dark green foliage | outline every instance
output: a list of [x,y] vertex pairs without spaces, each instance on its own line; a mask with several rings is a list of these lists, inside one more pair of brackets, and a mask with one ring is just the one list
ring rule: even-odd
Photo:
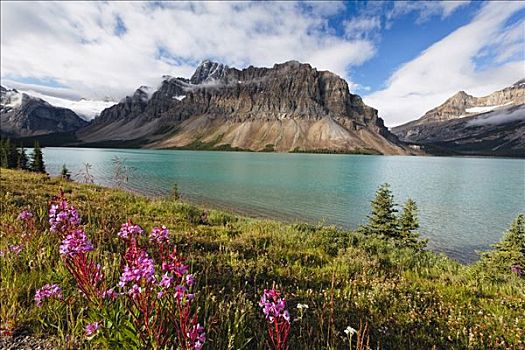
[[7,139],[1,139],[0,142],[0,167],[4,168],[8,168],[8,160],[7,143],[10,141]]
[[386,239],[393,240],[397,246],[412,248],[419,250],[426,248],[427,240],[421,240],[417,231],[419,224],[417,216],[417,205],[411,198],[404,204],[402,212],[398,215],[396,205],[389,184],[383,184],[377,189],[375,198],[371,203],[371,213],[368,217],[368,224],[358,230],[366,235],[374,235]]
[[5,168],[28,170],[28,160],[27,156],[23,147],[17,148],[15,143],[8,139],[2,139],[0,142],[0,166]]
[[366,227],[366,233],[369,234],[381,235],[387,238],[399,238],[399,231],[397,225],[396,213],[399,211],[395,208],[394,197],[390,189],[389,184],[383,184],[377,189],[375,198],[371,203],[372,212],[370,216],[368,216],[369,221]]
[[65,164],[63,164],[61,171],[61,177],[66,180],[70,180],[71,176],[71,175]]
[[508,274],[512,272],[521,276],[524,277],[525,269],[525,216],[521,213],[515,219],[508,230],[503,236],[500,242],[493,245],[494,250],[482,253],[481,259],[481,263],[489,272]]
[[422,249],[426,246],[427,240],[421,240],[418,232],[419,224],[417,216],[417,208],[416,203],[412,199],[408,199],[405,203],[402,211],[399,217],[398,222],[399,237],[403,246],[416,248],[417,249]]
[[45,168],[42,151],[38,142],[35,142],[31,160],[30,170],[34,172],[45,173]]
[[28,170],[29,168],[29,160],[25,150],[22,145],[22,147],[18,150],[17,169]]
[[175,200],[179,200],[181,197],[178,186],[177,184],[174,184],[171,191],[171,198]]

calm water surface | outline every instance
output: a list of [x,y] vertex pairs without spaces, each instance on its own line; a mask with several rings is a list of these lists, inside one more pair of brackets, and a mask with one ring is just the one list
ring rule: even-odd
[[220,208],[228,208],[245,214],[294,221],[323,222],[352,229],[366,222],[369,211],[369,203],[379,185],[386,182],[390,183],[397,202],[401,203],[410,197],[416,201],[419,209],[422,236],[430,238],[429,247],[465,262],[477,259],[476,250],[482,250],[497,241],[516,215],[525,212],[525,160],[517,159],[375,156],[227,152],[61,148],[44,148],[44,155],[47,171],[55,176],[65,163],[74,176],[81,171],[85,162],[91,164],[96,183],[115,186],[113,157],[125,158],[125,164],[133,169],[126,185],[129,189],[150,195],[167,195],[175,183],[184,196],[196,202],[207,203]]

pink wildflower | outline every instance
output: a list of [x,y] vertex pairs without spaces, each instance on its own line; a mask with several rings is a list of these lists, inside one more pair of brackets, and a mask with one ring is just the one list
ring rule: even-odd
[[154,261],[148,255],[144,250],[139,250],[139,256],[135,260],[130,262],[128,265],[124,266],[124,270],[120,278],[119,287],[125,287],[129,282],[137,283],[152,284],[156,282],[155,273]]
[[62,299],[63,295],[62,290],[58,285],[54,284],[46,284],[41,288],[36,291],[34,298],[35,302],[38,307],[42,307],[42,302],[44,299],[53,298]]
[[51,204],[48,212],[50,228],[52,232],[55,232],[63,234],[67,232],[69,228],[78,226],[80,223],[80,218],[76,208],[70,205],[67,200],[62,197]]
[[18,219],[21,220],[26,221],[33,217],[33,215],[30,211],[26,210],[24,210],[18,215]]
[[110,299],[114,300],[118,298],[118,293],[114,291],[114,288],[111,288],[103,292],[102,297],[105,299]]
[[98,322],[92,322],[85,327],[85,335],[88,337],[90,337],[97,333],[100,327]]
[[265,289],[259,304],[262,308],[264,314],[267,321],[269,341],[270,348],[278,350],[287,349],[287,345],[286,345],[290,330],[290,316],[288,310],[286,310],[286,303],[284,298],[281,298],[281,294],[273,288],[269,290]]
[[163,275],[161,280],[159,284],[159,286],[163,287],[164,288],[170,288],[170,287],[173,282],[173,277],[169,276],[167,272],[166,274]]
[[16,255],[18,255],[22,252],[23,248],[21,245],[10,245],[9,247],[9,251]]
[[193,344],[195,350],[201,350],[206,339],[205,329],[198,323],[191,327],[191,328],[187,335],[190,340]]
[[169,230],[164,225],[161,227],[154,227],[150,234],[150,240],[152,243],[161,244],[169,241]]
[[82,229],[77,229],[68,234],[61,244],[60,249],[60,254],[69,257],[73,257],[80,254],[84,254],[94,249],[93,246]]
[[134,225],[130,220],[129,222],[121,225],[121,228],[117,235],[122,239],[127,240],[139,235],[143,233],[143,232],[142,228],[138,225]]

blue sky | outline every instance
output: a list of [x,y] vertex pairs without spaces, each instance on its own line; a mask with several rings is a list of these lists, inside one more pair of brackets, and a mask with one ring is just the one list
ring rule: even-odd
[[241,69],[249,65],[266,66],[293,59],[309,63],[321,70],[330,70],[346,79],[352,92],[363,96],[366,103],[378,109],[386,124],[392,126],[417,118],[459,90],[464,90],[475,95],[482,95],[507,86],[525,76],[525,2],[449,1],[390,2],[386,1],[360,2],[286,2],[159,2],[155,3],[123,2],[1,2],[1,77],[3,85],[73,100],[82,97],[95,100],[108,99],[118,100],[141,85],[158,86],[163,75],[190,76],[198,63],[205,59],[213,59]]

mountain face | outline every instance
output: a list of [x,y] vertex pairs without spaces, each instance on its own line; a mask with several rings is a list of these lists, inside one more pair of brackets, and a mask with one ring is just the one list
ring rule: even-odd
[[427,145],[426,149],[434,148],[440,151],[462,154],[483,155],[525,156],[525,80],[521,80],[511,86],[483,97],[474,97],[462,91],[456,94],[439,106],[429,111],[419,119],[394,128],[392,132],[405,142]]
[[406,154],[411,152],[385,127],[376,110],[364,104],[359,96],[351,94],[345,81],[333,73],[316,70],[309,65],[293,61],[275,65],[271,68],[257,68],[253,66],[240,70],[210,61],[204,61],[190,79],[165,77],[159,89],[152,94],[147,96],[139,90],[116,105],[101,112],[92,124],[76,134],[85,143],[132,140],[141,146],[159,148],[195,147],[218,148],[231,148],[255,150],[296,151],[332,150],[339,151],[371,150],[387,154]]
[[89,124],[70,109],[55,107],[43,100],[20,92],[15,89],[8,89],[0,86],[0,110],[1,134],[10,137],[20,137],[42,135],[55,133],[75,131]]

